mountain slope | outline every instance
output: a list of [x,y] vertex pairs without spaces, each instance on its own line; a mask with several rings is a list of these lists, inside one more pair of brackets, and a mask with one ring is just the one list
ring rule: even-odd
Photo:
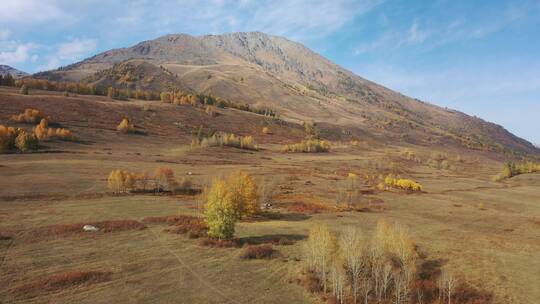
[[[299,121],[312,120],[343,129],[344,133],[367,134],[383,141],[399,141],[416,144],[462,145],[475,149],[505,151],[513,150],[522,153],[538,153],[537,149],[530,143],[512,134],[499,126],[459,112],[442,108],[410,98],[362,78],[330,61],[300,44],[286,39],[257,32],[194,37],[184,34],[163,36],[154,40],[141,42],[133,47],[111,50],[58,70],[35,74],[36,77],[58,80],[85,81],[93,84],[157,90],[170,90],[173,86],[183,90],[191,90],[214,95],[237,102],[274,108],[283,117]],[[138,68],[125,69],[126,65],[133,67],[135,61]],[[123,79],[130,79],[129,83],[117,83]]]
[[29,74],[19,70],[7,65],[1,65],[0,63],[0,75],[4,76],[8,74],[9,74],[15,78],[15,79],[20,78],[26,76],[30,75]]

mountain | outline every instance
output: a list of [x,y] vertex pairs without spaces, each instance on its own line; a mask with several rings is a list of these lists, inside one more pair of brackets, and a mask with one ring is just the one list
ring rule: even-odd
[[15,78],[15,79],[20,78],[26,76],[30,75],[29,74],[19,70],[7,65],[0,65],[0,75],[4,76],[5,75],[9,74]]
[[175,88],[215,95],[236,102],[273,108],[283,118],[299,122],[312,120],[319,123],[323,134],[338,140],[350,135],[373,138],[382,142],[398,142],[427,145],[457,145],[474,149],[537,154],[539,150],[530,143],[512,134],[500,126],[457,111],[440,107],[408,97],[365,79],[341,67],[302,45],[284,38],[255,32],[218,35],[194,36],[183,34],[168,35],[139,43],[131,47],[110,50],[57,70],[38,73],[34,77],[55,80],[81,81],[103,86],[162,91]]

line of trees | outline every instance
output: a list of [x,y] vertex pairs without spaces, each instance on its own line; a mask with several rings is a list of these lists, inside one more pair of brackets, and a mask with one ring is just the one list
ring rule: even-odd
[[145,192],[151,191],[157,193],[168,191],[173,193],[178,192],[193,192],[192,183],[188,179],[184,178],[179,181],[176,179],[174,171],[171,168],[163,167],[155,170],[154,174],[149,174],[147,170],[140,173],[136,173],[125,170],[119,170],[119,169],[111,171],[107,180],[108,187],[111,192],[117,194],[140,191]]
[[55,81],[26,77],[15,80],[9,74],[0,78],[0,85],[11,86],[28,89],[36,89],[86,95],[91,95],[106,96],[116,99],[125,99],[129,98],[141,100],[160,100],[163,102],[175,104],[189,104],[195,106],[206,106],[208,105],[223,108],[233,108],[258,114],[274,118],[280,118],[275,110],[265,107],[237,103],[210,95],[199,93],[189,93],[178,90],[159,92],[148,90],[140,90],[120,89],[110,86],[109,87],[97,86],[93,84],[81,82]]
[[502,172],[492,178],[495,181],[500,181],[517,175],[531,173],[540,172],[540,163],[537,163],[530,161],[519,163],[512,162],[507,160],[504,164]]

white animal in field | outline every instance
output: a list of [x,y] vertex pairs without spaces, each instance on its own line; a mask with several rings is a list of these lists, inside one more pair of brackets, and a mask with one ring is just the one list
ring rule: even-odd
[[95,232],[99,230],[100,229],[96,227],[91,225],[84,225],[83,228],[84,231],[87,232]]

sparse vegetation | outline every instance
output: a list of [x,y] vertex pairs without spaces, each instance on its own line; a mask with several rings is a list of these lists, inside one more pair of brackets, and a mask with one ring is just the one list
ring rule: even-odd
[[289,152],[296,153],[300,152],[305,153],[312,153],[329,152],[331,147],[330,143],[324,140],[314,139],[308,139],[296,144],[289,144],[282,147],[282,152]]

